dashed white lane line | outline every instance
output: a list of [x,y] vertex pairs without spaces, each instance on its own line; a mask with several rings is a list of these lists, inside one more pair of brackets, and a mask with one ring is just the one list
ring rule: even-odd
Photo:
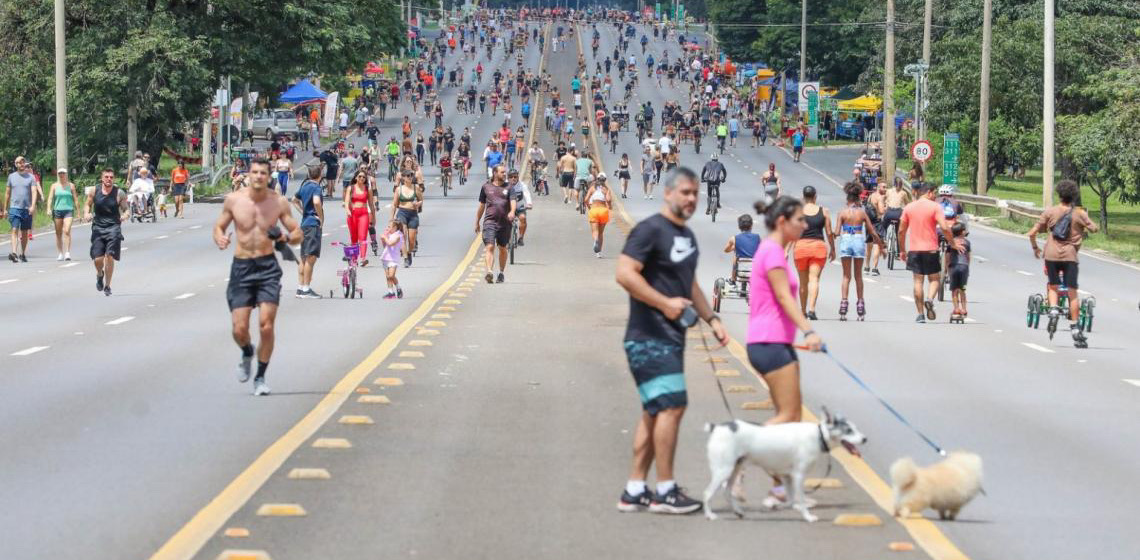
[[984,263],[988,261],[988,259],[984,257],[978,256],[974,256],[973,258],[979,262]]
[[72,262],[70,263],[64,264],[59,267],[60,268],[68,268],[76,266],[77,266],[81,263],[76,262]]
[[34,346],[12,353],[11,356],[27,356],[50,348],[50,346]]
[[1038,345],[1034,343],[1022,342],[1023,345],[1029,348],[1045,353],[1054,353],[1054,350]]
[[1124,382],[1135,386],[1140,387],[1140,379],[1122,379]]
[[184,293],[174,297],[173,299],[178,300],[188,299],[188,298],[192,297],[196,294],[194,293]]
[[188,228],[192,230],[196,229],[199,229],[203,226],[199,225],[193,225]]
[[77,335],[82,335],[85,333],[82,331],[75,331],[74,334]]
[[156,240],[160,240],[169,238],[169,236],[167,235],[162,235],[155,237]]
[[1019,274],[1026,276],[1033,276],[1033,274],[1032,273],[1021,270],[1020,270],[1015,271]]
[[322,237],[327,237],[331,236],[331,233],[324,233],[323,232]]
[[17,278],[12,278],[10,279],[0,280],[0,285],[12,283],[19,281],[19,279]]
[[897,296],[902,300],[907,301],[913,303],[914,301],[913,297],[902,295]]
[[109,321],[103,324],[110,326],[119,325],[130,321],[136,318],[133,316],[125,316]]

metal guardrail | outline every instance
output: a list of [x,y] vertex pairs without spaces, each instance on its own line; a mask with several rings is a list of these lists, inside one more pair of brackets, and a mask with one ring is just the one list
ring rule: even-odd
[[1010,217],[1012,215],[1034,220],[1039,218],[1043,210],[1031,204],[1021,202],[1004,200],[993,197],[969,194],[955,194],[956,199],[965,204],[977,206],[997,209],[1002,217]]

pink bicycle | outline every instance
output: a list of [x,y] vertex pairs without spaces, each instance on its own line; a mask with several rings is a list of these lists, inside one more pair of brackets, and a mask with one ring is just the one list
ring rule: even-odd
[[[347,244],[333,241],[330,245],[342,247],[344,255],[344,261],[348,263],[346,268],[337,270],[337,274],[341,280],[341,284],[344,298],[351,299],[358,297],[363,298],[363,289],[357,285],[357,270],[360,265],[360,246],[356,244]],[[333,297],[333,290],[330,290],[330,298]]]

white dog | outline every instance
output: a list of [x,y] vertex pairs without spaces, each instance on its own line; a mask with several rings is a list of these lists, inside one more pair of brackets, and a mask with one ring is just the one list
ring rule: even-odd
[[711,478],[703,497],[706,516],[710,519],[717,519],[709,507],[709,502],[716,490],[723,487],[734,512],[742,518],[744,513],[738,499],[728,488],[730,480],[735,482],[745,462],[757,464],[769,474],[780,479],[789,492],[789,501],[794,509],[801,513],[805,521],[814,522],[818,518],[809,512],[810,503],[803,490],[805,474],[820,456],[828,454],[832,446],[838,443],[854,455],[859,455],[856,445],[866,443],[867,439],[855,426],[840,415],[833,416],[824,408],[825,420],[819,424],[804,422],[765,426],[737,420],[720,424],[706,424],[705,428],[710,434],[707,449]]
[[936,509],[941,519],[953,520],[963,506],[976,496],[982,488],[982,460],[977,454],[961,451],[949,453],[948,459],[925,468],[918,467],[909,456],[895,461],[890,468],[895,505],[893,514],[907,518],[912,513],[919,513],[928,508]]

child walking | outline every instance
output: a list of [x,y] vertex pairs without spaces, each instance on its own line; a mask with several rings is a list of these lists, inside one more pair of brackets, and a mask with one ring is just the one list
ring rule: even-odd
[[384,247],[381,259],[385,272],[388,290],[383,299],[403,298],[403,292],[398,283],[397,274],[400,262],[403,260],[402,253],[404,242],[403,224],[397,220],[392,220],[381,235],[381,241]]
[[960,245],[964,250],[960,253],[952,250],[948,251],[948,265],[949,287],[952,292],[953,314],[965,318],[967,314],[967,300],[965,294],[969,273],[969,268],[971,253],[971,243],[966,237],[968,233],[965,223],[955,223],[951,229],[953,236],[958,239]]

